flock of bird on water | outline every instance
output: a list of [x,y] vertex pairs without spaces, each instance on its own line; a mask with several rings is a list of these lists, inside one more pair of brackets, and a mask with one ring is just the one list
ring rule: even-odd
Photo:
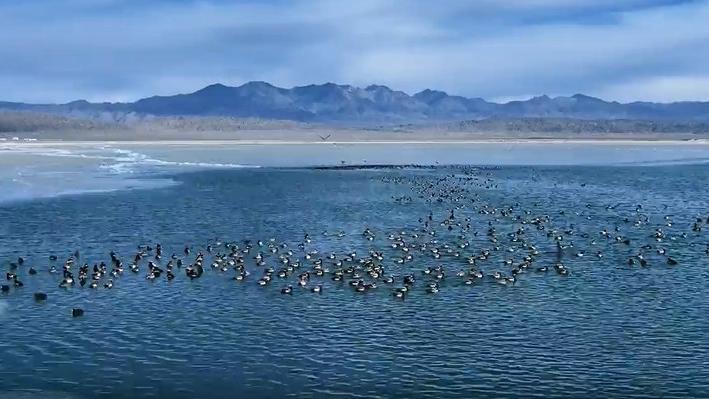
[[[574,225],[554,225],[567,211],[557,210],[557,215],[537,211],[538,203],[525,210],[519,203],[496,207],[480,199],[482,190],[496,188],[495,180],[478,169],[466,167],[447,175],[388,176],[380,179],[386,183],[409,184],[412,195],[391,198],[397,203],[404,204],[419,201],[428,204],[429,214],[419,218],[415,228],[381,233],[365,227],[359,236],[371,244],[366,254],[355,251],[321,252],[316,249],[316,238],[306,233],[294,247],[273,237],[267,240],[215,241],[203,246],[186,246],[177,253],[166,254],[160,244],[139,246],[127,259],[112,251],[109,260],[91,265],[76,251],[66,257],[50,255],[44,265],[31,264],[22,257],[7,263],[6,282],[0,285],[1,294],[22,294],[24,280],[45,272],[56,276],[57,287],[61,289],[110,289],[127,274],[142,275],[148,281],[165,280],[169,282],[179,277],[198,281],[209,268],[243,284],[251,282],[265,288],[275,286],[284,295],[307,293],[322,294],[327,290],[348,287],[356,293],[386,290],[395,298],[404,299],[416,288],[432,295],[438,293],[444,284],[475,285],[488,282],[511,287],[526,273],[552,273],[562,277],[570,276],[567,260],[587,256],[604,258],[603,248],[622,248],[627,254],[627,267],[648,267],[650,254],[668,267],[676,267],[681,260],[671,252],[672,243],[686,239],[691,234],[698,236],[709,222],[709,216],[696,215],[685,229],[677,231],[670,215],[663,216],[661,223],[654,223],[638,204],[614,225],[593,233],[583,232]],[[622,232],[632,229],[647,229],[645,242],[636,242]],[[578,237],[597,250],[588,254],[574,246],[573,237]],[[37,302],[48,301],[47,292],[36,292],[32,295]],[[339,231],[334,233],[323,232],[324,236],[342,238],[347,233]],[[530,233],[547,239],[539,245],[532,242]],[[72,317],[84,315],[82,308],[72,308]],[[575,216],[592,218],[582,210],[574,210]],[[605,211],[615,211],[619,205],[604,205]],[[703,252],[709,256],[709,244],[703,244]],[[434,218],[434,210],[443,216]],[[481,221],[470,218],[474,213]]]

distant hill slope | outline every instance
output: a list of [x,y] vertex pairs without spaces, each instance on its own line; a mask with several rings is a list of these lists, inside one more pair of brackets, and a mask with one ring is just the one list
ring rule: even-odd
[[0,110],[41,112],[105,122],[122,122],[143,118],[147,115],[162,116],[187,116],[253,118],[325,123],[358,126],[387,123],[387,124],[479,120],[489,118],[564,118],[594,120],[633,120],[709,122],[709,102],[690,102],[662,103],[640,102],[627,103],[611,102],[580,94],[569,97],[555,97],[541,96],[522,101],[496,103],[477,98],[468,98],[428,89],[412,95],[375,84],[364,88],[330,83],[289,88],[280,88],[264,82],[250,82],[238,87],[231,87],[220,84],[211,85],[192,93],[144,98],[132,103],[91,103],[81,100],[63,104],[33,104],[0,102]]
[[[703,122],[628,120],[623,119],[609,120],[597,120],[562,118],[494,118],[448,122],[435,122],[373,125],[366,128],[345,128],[328,124],[317,124],[283,120],[213,116],[157,116],[135,117],[109,122],[34,111],[0,111],[0,138],[12,137],[20,133],[30,133],[22,137],[47,138],[70,138],[104,139],[108,137],[116,139],[129,138],[141,140],[173,138],[185,139],[212,138],[229,138],[244,132],[252,139],[263,138],[274,132],[281,132],[280,139],[292,136],[297,138],[305,131],[325,137],[332,133],[339,137],[343,133],[379,137],[383,134],[400,134],[400,139],[412,134],[430,138],[443,137],[453,134],[460,138],[509,136],[518,137],[563,137],[567,138],[617,136],[662,138],[709,138],[709,123]],[[317,135],[310,138],[318,139]]]
[[0,110],[0,133],[19,132],[31,132],[47,130],[94,130],[112,128],[116,124],[105,123],[89,119],[84,119],[70,118],[65,116],[47,113],[21,111],[10,111]]
[[[709,134],[709,123],[701,122],[633,120],[624,119],[604,120],[598,120],[562,118],[490,118],[483,120],[470,120],[430,125],[431,130],[455,132],[485,133],[490,132],[502,132],[526,134],[541,133],[574,135],[575,134],[605,134],[662,133],[673,134],[677,133],[703,135]],[[425,129],[425,125],[414,125],[415,130]]]
[[165,130],[191,132],[208,131],[221,132],[245,130],[268,130],[311,129],[310,125],[294,121],[251,118],[216,117],[182,116],[165,116],[131,117],[120,120],[114,120],[104,121],[90,118],[68,117],[60,114],[26,110],[16,111],[0,110],[0,133],[21,132],[33,132],[63,130],[88,131],[113,130]]

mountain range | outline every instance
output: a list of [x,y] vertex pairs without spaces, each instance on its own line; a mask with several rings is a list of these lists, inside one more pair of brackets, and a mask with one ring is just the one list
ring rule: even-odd
[[380,85],[371,85],[365,88],[330,83],[295,87],[289,89],[277,87],[265,82],[250,82],[237,87],[214,84],[189,94],[150,97],[127,103],[93,103],[82,100],[61,104],[30,104],[14,102],[0,102],[0,110],[42,112],[72,117],[114,121],[129,118],[143,118],[147,116],[217,116],[287,120],[307,122],[363,125],[389,123],[416,123],[487,119],[492,118],[566,118],[592,120],[643,120],[709,122],[709,102],[684,102],[664,103],[642,102],[621,103],[579,94],[568,97],[551,97],[544,95],[525,100],[496,103],[482,99],[450,95],[442,91],[427,89],[412,95]]

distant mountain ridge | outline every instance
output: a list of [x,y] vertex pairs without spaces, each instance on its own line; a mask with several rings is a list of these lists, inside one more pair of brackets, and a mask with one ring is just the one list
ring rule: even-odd
[[277,87],[265,82],[249,82],[237,87],[213,84],[192,93],[144,98],[132,103],[92,103],[80,100],[64,104],[31,104],[12,102],[0,102],[0,110],[29,111],[60,114],[64,116],[114,121],[149,116],[210,116],[288,120],[306,122],[351,124],[408,123],[479,120],[490,118],[564,118],[594,120],[644,120],[709,122],[709,102],[686,102],[664,103],[642,102],[621,103],[578,94],[568,97],[551,97],[544,95],[525,100],[496,103],[482,99],[450,95],[442,91],[427,89],[412,95],[380,85],[370,85],[365,88],[329,83],[295,87],[288,89]]

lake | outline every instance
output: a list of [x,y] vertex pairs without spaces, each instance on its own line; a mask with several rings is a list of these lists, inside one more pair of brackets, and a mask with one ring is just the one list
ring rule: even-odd
[[[0,267],[8,292],[0,294],[2,397],[134,398],[305,397],[377,398],[382,397],[661,397],[692,398],[709,396],[709,288],[709,196],[709,146],[650,144],[496,144],[480,145],[326,145],[212,146],[112,144],[10,147],[0,150]],[[126,268],[119,276],[102,275],[95,290],[75,283],[60,289],[64,261],[73,256],[70,272],[76,280],[81,266],[105,263],[111,271],[111,250]],[[189,278],[185,271],[202,251],[204,271],[199,278]],[[416,277],[402,298],[394,296],[408,274]],[[129,270],[140,245],[145,252],[136,274]],[[164,272],[149,281],[148,261]],[[164,277],[173,253],[174,279]],[[263,287],[257,282],[273,268],[272,279]],[[15,272],[22,288],[4,277]],[[34,292],[47,293],[47,301],[34,300]],[[84,310],[83,316],[71,317],[74,307]],[[158,242],[163,250],[161,259],[154,258]]]

